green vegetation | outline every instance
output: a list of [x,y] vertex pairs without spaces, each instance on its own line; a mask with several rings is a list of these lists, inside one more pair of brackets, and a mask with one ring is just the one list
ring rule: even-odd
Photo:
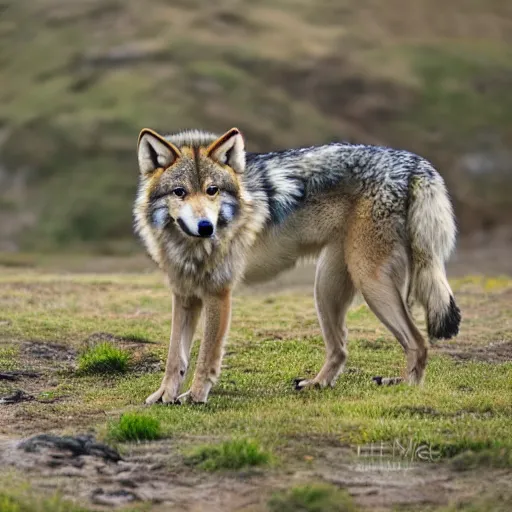
[[130,353],[108,342],[98,344],[86,349],[80,356],[78,363],[78,372],[82,374],[110,374],[123,373],[127,371],[130,360]]
[[188,464],[196,466],[209,471],[224,470],[237,470],[250,467],[265,465],[269,463],[271,459],[270,454],[261,448],[257,441],[245,439],[229,440],[217,445],[209,445],[196,448],[186,459]]
[[0,490],[0,511],[3,512],[91,512],[90,510],[72,503],[63,499],[58,495],[48,498],[37,497],[23,493],[17,494],[13,494]]
[[268,504],[270,512],[355,512],[359,509],[354,504],[349,495],[344,491],[338,489],[332,485],[324,484],[309,484],[295,487],[285,492],[274,493]]
[[[428,445],[438,457],[452,457],[465,451],[499,450],[511,448],[512,388],[512,364],[503,345],[495,344],[484,350],[491,340],[510,339],[512,310],[507,294],[512,284],[503,277],[499,287],[487,292],[489,280],[465,279],[453,283],[463,312],[471,308],[477,319],[466,318],[464,333],[453,347],[465,351],[462,359],[454,348],[450,354],[435,347],[431,349],[425,385],[420,389],[403,385],[382,388],[374,385],[371,378],[376,375],[398,375],[406,365],[401,347],[365,306],[356,306],[348,315],[350,333],[348,365],[334,389],[310,390],[298,393],[293,388],[293,378],[313,376],[323,363],[324,349],[317,322],[313,299],[310,294],[287,293],[269,298],[259,295],[235,297],[233,320],[221,377],[205,407],[189,405],[146,408],[144,415],[159,421],[166,436],[196,435],[250,437],[277,451],[291,440],[306,434],[331,437],[354,446],[383,441]],[[129,342],[135,357],[165,360],[170,326],[169,293],[158,274],[116,275],[54,275],[14,269],[0,274],[0,308],[5,322],[0,333],[0,343],[9,340],[0,353],[10,369],[26,369],[42,362],[25,353],[24,340],[33,339],[72,346],[91,337],[121,337],[128,333],[144,333],[144,339],[161,340],[160,344]],[[101,374],[67,378],[54,387],[48,386],[40,391],[67,399],[54,402],[51,409],[34,401],[21,406],[34,421],[42,414],[57,419],[72,408],[77,422],[103,417],[104,411],[140,405],[160,384],[162,372],[135,371],[128,363],[128,351],[101,343],[79,358],[81,369],[125,369],[106,386]],[[44,300],[58,291],[59,301]],[[194,363],[198,348],[196,342],[191,356]],[[421,311],[416,311],[417,321],[423,324]],[[135,314],[143,308],[144,315]]]
[[116,441],[123,442],[135,442],[157,440],[161,435],[161,429],[160,422],[156,419],[145,415],[134,413],[126,413],[121,416],[119,420],[110,424],[109,428],[108,437]]
[[[185,405],[141,407],[146,397],[159,387],[163,373],[152,362],[165,360],[171,319],[169,292],[158,273],[55,274],[9,265],[0,271],[0,361],[3,371],[35,371],[40,377],[16,381],[2,380],[0,396],[10,395],[20,388],[38,399],[4,407],[9,419],[0,424],[1,434],[20,436],[36,431],[58,431],[66,417],[66,429],[74,433],[94,429],[111,441],[128,442],[169,437],[173,455],[168,462],[172,469],[197,479],[197,468],[226,471],[227,475],[258,465],[265,478],[275,479],[286,488],[298,484],[287,480],[290,471],[331,470],[333,453],[349,467],[367,462],[359,457],[371,444],[400,447],[393,462],[418,465],[426,473],[438,462],[457,479],[471,478],[474,470],[485,475],[511,469],[512,435],[511,280],[505,277],[469,277],[451,282],[465,318],[460,338],[432,346],[424,387],[401,386],[379,387],[372,382],[373,375],[397,376],[405,366],[403,350],[365,305],[355,305],[348,315],[349,361],[334,389],[294,391],[293,378],[313,376],[323,364],[324,350],[311,293],[285,292],[276,295],[244,294],[243,289],[234,299],[233,321],[220,378],[205,406]],[[306,503],[304,510],[327,509],[329,503],[350,505],[336,489],[326,490],[314,486],[279,493],[271,498],[267,487],[260,495],[263,504]],[[131,356],[122,373],[73,372],[75,351],[86,343],[92,346],[88,361],[105,361],[103,345]],[[150,454],[158,446],[148,443],[125,448]],[[423,315],[417,309],[413,314],[424,330]],[[198,351],[197,341],[192,349],[192,371]],[[118,421],[105,422],[105,415],[116,416],[123,411]],[[20,497],[7,494],[12,503],[25,503]],[[207,480],[219,477],[205,472],[200,478]],[[502,498],[493,496],[497,511]],[[81,367],[84,355],[79,352],[78,363]],[[191,383],[189,374],[182,391]],[[40,352],[47,345],[53,352]],[[487,510],[482,506],[467,511]]]

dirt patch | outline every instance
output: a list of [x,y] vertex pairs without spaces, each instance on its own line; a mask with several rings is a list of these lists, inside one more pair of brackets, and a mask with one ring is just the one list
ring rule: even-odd
[[154,354],[145,352],[137,354],[132,363],[132,371],[137,374],[141,374],[154,373],[162,371],[163,367],[162,362],[159,357]]
[[49,426],[53,427],[55,423],[54,419],[47,419],[41,418],[42,410],[38,409],[37,418],[33,418],[31,413],[25,406],[36,406],[47,407],[52,411],[52,404],[66,400],[67,396],[57,391],[63,377],[74,369],[77,355],[77,351],[73,348],[59,343],[38,341],[22,341],[14,363],[17,369],[1,372],[5,378],[0,379],[0,432],[37,432]]
[[458,343],[452,343],[448,346],[438,346],[437,349],[442,353],[444,353],[452,357],[458,361],[468,361],[487,362],[497,364],[511,362],[512,360],[512,341],[495,341],[497,342],[492,342],[485,346],[469,346]]
[[43,435],[26,440],[7,440],[0,443],[0,466],[16,469],[30,475],[31,484],[36,488],[50,490],[58,488],[68,498],[103,506],[121,505],[133,502],[165,503],[177,510],[188,510],[193,502],[197,510],[210,510],[215,511],[234,510],[250,505],[261,498],[257,490],[261,484],[266,484],[266,478],[261,475],[231,477],[199,474],[177,466],[182,463],[177,447],[170,442],[161,442],[136,446],[123,457],[109,447],[95,442],[91,436],[64,437]]
[[91,334],[86,340],[88,343],[109,342],[113,342],[129,344],[155,344],[155,342],[143,337],[134,335],[132,336],[120,336],[116,335],[106,332],[99,332]]
[[[49,491],[59,489],[65,497],[101,507],[117,506],[138,502],[147,502],[164,506],[163,510],[187,510],[234,511],[249,507],[253,510],[265,510],[264,505],[274,491],[313,481],[326,481],[347,490],[359,504],[372,510],[380,510],[390,507],[424,504],[441,505],[458,496],[470,496],[483,491],[488,481],[472,470],[459,475],[446,465],[421,463],[413,464],[405,460],[397,461],[354,458],[347,448],[329,443],[310,447],[310,454],[292,470],[277,475],[274,471],[225,473],[218,474],[192,470],[183,464],[179,441],[162,441],[131,446],[121,455],[109,446],[99,443],[90,435],[72,437],[48,435],[40,435],[24,440],[0,440],[0,467],[17,470],[30,478],[35,489]],[[506,484],[510,477],[510,472],[489,471],[489,476],[497,485]]]
[[26,371],[19,371],[18,370],[14,371],[0,372],[0,380],[11,381],[15,381],[19,380],[24,377],[31,378],[39,378],[40,374],[36,372]]
[[36,400],[34,396],[24,392],[23,390],[18,389],[13,393],[7,396],[0,397],[0,405],[14,404],[27,401],[31,401]]
[[56,343],[46,342],[30,341],[22,344],[21,347],[21,353],[32,361],[36,360],[65,362],[74,363],[77,354],[76,350],[69,346]]
[[[28,453],[45,453],[54,459],[62,460],[65,457],[73,459],[83,455],[100,457],[107,461],[116,462],[122,459],[118,452],[114,449],[104,444],[96,442],[93,436],[89,435],[79,436],[74,437],[70,436],[61,436],[42,434],[30,438],[18,444],[18,448]],[[53,466],[57,466],[61,463],[52,463]]]

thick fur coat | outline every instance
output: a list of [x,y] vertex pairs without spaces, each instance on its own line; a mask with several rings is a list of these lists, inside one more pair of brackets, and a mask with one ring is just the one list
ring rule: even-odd
[[[231,292],[239,281],[256,282],[272,278],[304,257],[318,256],[315,296],[319,319],[326,345],[326,363],[315,378],[298,380],[297,387],[334,385],[347,358],[345,315],[356,291],[361,292],[369,306],[403,346],[407,359],[406,381],[413,383],[422,382],[427,356],[427,347],[409,312],[411,301],[416,300],[425,308],[429,338],[450,338],[458,333],[460,313],[445,275],[444,263],[454,248],[456,231],[452,207],[442,177],[427,160],[409,152],[384,147],[339,143],[268,153],[246,153],[241,132],[233,129],[220,137],[206,132],[190,131],[164,137],[150,130],[142,130],[138,147],[140,182],[134,209],[135,229],[150,255],[168,277],[173,295],[173,322],[168,362],[162,386],[148,398],[148,403],[190,400],[203,403],[219,375],[223,344],[229,327]],[[188,367],[192,337],[201,309],[205,317],[205,337],[201,345],[197,369],[190,390],[179,396],[179,388]]]

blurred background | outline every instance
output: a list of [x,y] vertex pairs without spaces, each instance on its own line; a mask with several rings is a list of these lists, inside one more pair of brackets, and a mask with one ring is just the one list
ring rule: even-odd
[[432,161],[444,176],[454,201],[462,240],[477,239],[479,244],[512,243],[512,23],[512,1],[503,0],[227,0],[219,2],[203,0],[0,0],[0,252],[80,252],[108,254],[130,254],[142,252],[133,236],[131,210],[137,180],[136,139],[142,126],[165,132],[197,127],[221,133],[235,125],[245,133],[249,150],[262,151],[343,140],[390,145],[418,152]]

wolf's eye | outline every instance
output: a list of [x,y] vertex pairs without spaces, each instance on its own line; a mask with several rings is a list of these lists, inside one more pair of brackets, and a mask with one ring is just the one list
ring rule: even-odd
[[207,195],[211,196],[215,196],[218,192],[219,190],[217,186],[216,186],[210,185],[212,186],[207,187],[206,192]]
[[174,195],[175,195],[178,197],[184,197],[186,194],[186,190],[180,186],[172,191]]

